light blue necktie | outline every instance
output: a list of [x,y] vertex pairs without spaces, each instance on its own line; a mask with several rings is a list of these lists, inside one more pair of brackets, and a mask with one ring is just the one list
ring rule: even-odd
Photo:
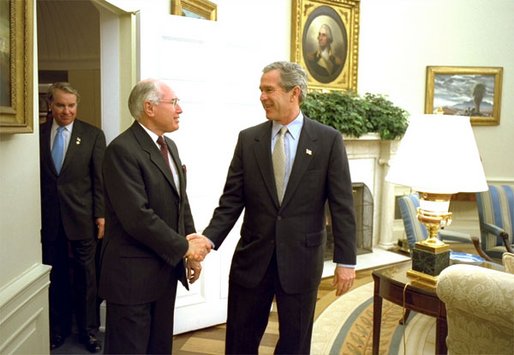
[[63,131],[66,127],[61,126],[57,128],[57,129],[52,148],[52,152],[51,152],[54,163],[54,165],[58,174],[60,173],[62,166],[64,158],[64,149],[65,143]]

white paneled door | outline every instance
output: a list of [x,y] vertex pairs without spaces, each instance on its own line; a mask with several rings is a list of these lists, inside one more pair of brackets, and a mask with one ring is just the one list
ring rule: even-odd
[[[222,78],[227,65],[220,61],[220,52],[226,53],[234,50],[221,39],[219,26],[216,22],[142,11],[137,15],[138,79],[155,78],[166,80],[179,97],[182,110],[179,130],[168,135],[177,143],[182,162],[187,166],[188,184],[187,189],[197,230],[201,232],[207,225],[221,193],[237,132],[229,126],[225,131],[227,135],[226,140],[213,142],[214,137],[213,132],[223,124],[223,120],[213,114],[213,109],[223,104],[226,81]],[[237,225],[220,250],[210,253],[204,262],[201,278],[187,290],[180,285],[177,296],[175,314],[175,334],[181,333],[226,322],[228,274],[233,250],[237,241],[238,229]]]

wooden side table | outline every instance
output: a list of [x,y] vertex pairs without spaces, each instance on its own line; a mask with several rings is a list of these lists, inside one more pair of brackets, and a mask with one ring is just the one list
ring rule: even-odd
[[446,340],[447,332],[446,311],[444,303],[438,298],[434,288],[421,285],[410,285],[411,279],[407,277],[406,273],[411,267],[411,262],[391,266],[373,271],[372,275],[374,282],[373,331],[373,354],[379,355],[379,347],[382,311],[382,300],[384,299],[411,310],[431,316],[436,317],[436,354],[447,354]]

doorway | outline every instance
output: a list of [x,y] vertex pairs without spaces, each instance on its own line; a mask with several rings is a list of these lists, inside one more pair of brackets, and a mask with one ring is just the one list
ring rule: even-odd
[[100,76],[100,17],[98,9],[88,0],[62,1],[51,1],[37,0],[36,4],[37,20],[38,68],[38,76],[41,120],[43,120],[45,90],[49,84],[58,81],[67,81],[79,91],[81,98],[78,113],[78,118],[100,128],[102,127]]

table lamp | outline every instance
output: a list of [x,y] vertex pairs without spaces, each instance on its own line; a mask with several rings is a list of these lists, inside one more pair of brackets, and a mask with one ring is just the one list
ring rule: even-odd
[[481,161],[470,122],[470,117],[434,114],[424,114],[411,116],[407,130],[400,143],[396,154],[392,159],[390,168],[385,180],[392,183],[407,186],[419,194],[420,204],[417,213],[418,219],[426,226],[428,233],[428,239],[416,243],[412,255],[412,268],[407,274],[418,281],[433,286],[437,283],[437,277],[442,270],[449,265],[450,253],[450,247],[437,238],[438,231],[451,223],[452,213],[448,212],[451,196],[460,192],[473,192],[486,191],[488,188]]

